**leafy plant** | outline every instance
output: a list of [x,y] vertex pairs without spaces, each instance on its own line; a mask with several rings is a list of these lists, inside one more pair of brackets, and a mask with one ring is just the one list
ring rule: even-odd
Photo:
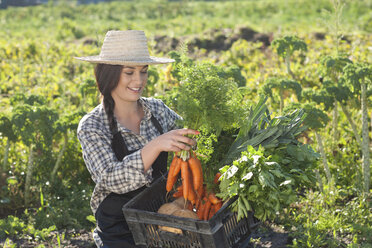
[[[370,170],[369,139],[368,116],[367,86],[372,82],[372,65],[353,63],[355,64],[349,64],[344,67],[344,76],[346,81],[352,86],[354,95],[360,92],[361,105],[362,113],[362,141],[361,146],[363,157],[363,164],[364,186],[364,192],[369,194],[370,180]],[[359,133],[357,136],[359,137]]]
[[239,92],[237,84],[233,79],[237,72],[226,71],[222,68],[207,62],[195,63],[191,63],[185,54],[178,55],[174,53],[170,54],[176,59],[174,76],[180,81],[180,86],[174,88],[177,92],[176,101],[174,104],[175,109],[183,118],[183,126],[198,130],[204,130],[208,133],[214,133],[218,136],[222,130],[227,129],[234,125],[239,107],[242,98]]
[[296,95],[298,100],[301,100],[301,96],[302,88],[300,84],[298,82],[284,78],[268,78],[263,85],[261,89],[260,89],[262,93],[268,96],[270,96],[274,103],[275,103],[275,99],[274,97],[273,90],[277,90],[277,94],[280,98],[279,103],[280,101],[279,110],[280,108],[280,113],[282,113],[284,108],[284,100],[285,98],[290,96],[289,90],[290,90],[294,91]]
[[220,180],[220,192],[218,196],[225,200],[232,198],[237,200],[232,205],[232,209],[238,213],[238,219],[248,216],[248,211],[253,211],[255,216],[261,220],[274,219],[278,213],[296,199],[296,194],[292,187],[293,183],[292,177],[283,171],[281,166],[277,163],[272,161],[269,156],[265,156],[262,148],[256,151],[252,146],[248,146],[247,151],[243,151],[240,158],[234,161],[231,165],[226,165],[219,170],[222,174]]
[[77,129],[80,119],[84,116],[85,112],[83,111],[76,111],[61,117],[56,121],[55,126],[55,131],[59,133],[59,134],[63,136],[63,142],[59,151],[56,162],[53,168],[51,175],[51,181],[54,182],[57,171],[58,171],[61,164],[63,154],[64,154],[67,148],[69,137],[69,135],[70,131],[75,130]]
[[275,39],[272,43],[273,48],[275,49],[278,55],[284,59],[287,70],[287,73],[293,77],[291,78],[295,78],[290,66],[290,59],[294,52],[297,51],[307,51],[307,47],[306,43],[302,40],[295,36],[284,36],[283,38],[279,38]]
[[245,150],[247,146],[251,145],[256,148],[259,146],[269,149],[270,148],[278,148],[290,144],[300,144],[295,138],[307,128],[302,125],[304,117],[304,112],[301,110],[297,110],[289,114],[272,118],[269,113],[269,111],[265,103],[267,99],[262,97],[255,107],[251,107],[240,124],[240,130],[235,140],[227,153],[227,155],[221,164],[228,164],[239,157],[241,152]]
[[[34,167],[34,160],[35,154],[39,154],[43,152],[47,152],[51,149],[54,130],[49,127],[53,126],[58,116],[56,111],[44,105],[37,105],[33,106],[26,103],[21,102],[13,109],[13,115],[12,122],[15,128],[15,133],[29,148],[29,154],[26,177],[25,188],[25,205],[28,206],[30,199],[30,192],[31,180]],[[34,97],[28,97],[25,102],[34,102]]]
[[15,135],[13,126],[11,121],[12,117],[8,114],[3,113],[1,114],[0,115],[0,132],[2,136],[7,138],[5,147],[4,152],[2,167],[2,171],[6,172],[7,168],[9,151],[11,142],[15,142],[17,138],[17,136]]

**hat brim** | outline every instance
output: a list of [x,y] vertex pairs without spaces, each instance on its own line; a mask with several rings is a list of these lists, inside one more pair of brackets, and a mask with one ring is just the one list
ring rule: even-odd
[[134,60],[128,61],[129,60],[111,59],[103,58],[99,56],[89,56],[85,57],[73,57],[76,59],[92,63],[97,63],[117,65],[126,65],[137,66],[142,65],[159,64],[163,64],[175,62],[175,60],[173,59],[157,57],[149,56],[149,58],[145,58],[147,59],[132,61]]

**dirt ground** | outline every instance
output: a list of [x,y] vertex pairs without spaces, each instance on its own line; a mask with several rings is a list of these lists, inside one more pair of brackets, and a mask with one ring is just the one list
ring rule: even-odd
[[[79,248],[94,248],[96,247],[93,241],[92,236],[90,231],[82,230],[74,231],[76,230],[71,230],[66,232],[64,238],[60,238],[60,246],[59,246],[57,238],[53,238],[53,240],[48,242],[38,241],[33,240],[25,238],[19,239],[15,239],[11,240],[8,244],[5,244],[6,240],[0,240],[0,247],[12,247],[12,243],[16,247],[29,248],[33,248],[42,245],[49,248],[56,247]],[[263,223],[251,234],[250,239],[243,243],[240,248],[285,248],[289,243],[290,245],[291,240],[288,236],[288,233],[278,226],[272,223]],[[51,236],[57,237],[58,232],[54,232]],[[58,236],[62,237],[61,232]]]

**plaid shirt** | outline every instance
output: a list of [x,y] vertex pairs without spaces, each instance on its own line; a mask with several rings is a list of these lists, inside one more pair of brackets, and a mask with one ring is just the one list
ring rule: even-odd
[[[176,128],[175,120],[182,118],[165,105],[161,100],[152,98],[139,98],[139,101],[143,106],[144,116],[140,124],[140,133],[139,135],[124,127],[118,123],[118,129],[122,135],[129,151],[138,150],[133,153],[124,157],[123,161],[118,161],[111,147],[111,143],[112,135],[109,128],[109,122],[102,103],[95,108],[81,119],[77,132],[77,135],[82,147],[84,161],[96,185],[91,198],[91,208],[94,214],[104,198],[112,192],[120,194],[135,190],[152,182],[152,167],[145,173],[140,149],[150,141],[160,135],[158,131],[151,121],[151,115],[155,116],[165,133]],[[97,245],[101,243],[96,240]]]

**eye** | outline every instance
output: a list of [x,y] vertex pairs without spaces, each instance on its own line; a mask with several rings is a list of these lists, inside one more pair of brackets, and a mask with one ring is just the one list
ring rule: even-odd
[[145,71],[141,71],[142,74],[147,74],[148,71],[147,70]]
[[133,72],[125,72],[126,75],[133,75]]

